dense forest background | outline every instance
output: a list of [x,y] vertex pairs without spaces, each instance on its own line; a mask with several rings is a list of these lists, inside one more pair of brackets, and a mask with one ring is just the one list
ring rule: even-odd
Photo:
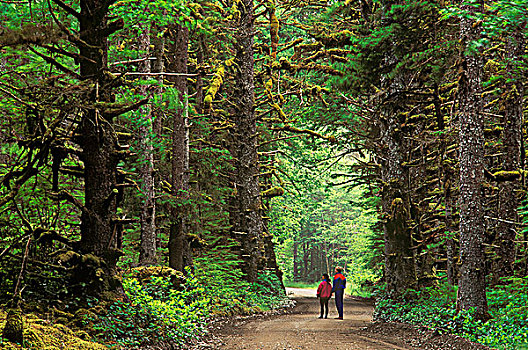
[[314,282],[337,265],[345,266],[350,293],[376,297],[377,319],[421,323],[496,347],[518,349],[528,344],[528,254],[525,101],[527,4],[525,0],[449,2],[432,0],[258,1],[248,0],[188,1],[136,0],[24,1],[0,0],[0,300],[5,318],[3,338],[39,348],[37,336],[24,336],[20,313],[33,313],[75,329],[83,338],[130,347],[158,342],[182,347],[199,338],[211,316],[256,312],[285,305],[284,282]]

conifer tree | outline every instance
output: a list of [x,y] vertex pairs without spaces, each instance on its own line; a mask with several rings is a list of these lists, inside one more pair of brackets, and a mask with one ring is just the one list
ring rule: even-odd
[[234,159],[234,186],[233,207],[231,214],[232,233],[240,243],[241,249],[241,257],[244,262],[243,269],[249,281],[256,281],[258,271],[262,268],[264,248],[262,238],[264,230],[264,224],[261,213],[261,200],[258,165],[256,116],[254,107],[255,101],[254,62],[254,27],[253,0],[243,0],[235,3],[238,11],[235,38],[235,56],[234,60],[235,78],[235,88],[233,96],[233,126],[231,138],[232,146],[231,152]]
[[171,156],[171,193],[173,200],[171,211],[169,241],[169,266],[183,272],[185,267],[192,265],[192,257],[188,237],[188,219],[190,191],[189,182],[190,173],[189,162],[189,136],[188,113],[188,89],[187,84],[189,32],[188,28],[180,24],[174,24],[169,30],[168,48],[169,56],[168,69],[172,72],[179,75],[170,77],[175,93],[176,103],[172,111]]
[[[483,319],[489,318],[486,294],[486,272],[483,245],[485,230],[482,187],[484,180],[484,152],[483,145],[484,139],[482,113],[483,109],[481,96],[482,72],[482,58],[479,52],[475,50],[475,44],[479,37],[479,28],[470,17],[463,17],[460,22],[460,41],[462,45],[461,55],[462,71],[458,86],[459,109],[459,124],[460,192],[459,196],[460,214],[460,251],[461,265],[457,303],[458,308],[465,310],[474,309],[476,317]],[[479,2],[477,8],[469,4],[463,4],[462,8],[472,15],[481,10],[482,2]]]
[[[144,265],[156,264],[156,239],[157,241],[155,220],[156,212],[154,177],[154,167],[153,122],[154,116],[153,109],[149,106],[145,106],[138,111],[140,122],[138,139],[139,137],[140,173],[141,192],[140,197],[143,203],[140,207],[140,224],[141,236],[139,260],[139,264]],[[138,48],[143,60],[138,67],[138,72],[151,73],[151,68],[150,55],[151,51],[150,47],[151,43],[151,27],[147,24],[143,24],[138,40]],[[140,94],[146,98],[150,94],[148,85],[140,85]]]

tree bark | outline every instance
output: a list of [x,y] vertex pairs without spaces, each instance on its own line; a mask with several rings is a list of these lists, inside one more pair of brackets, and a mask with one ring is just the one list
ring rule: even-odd
[[[390,297],[397,298],[404,296],[407,290],[415,288],[417,282],[414,253],[412,249],[412,234],[408,222],[410,218],[410,199],[406,188],[408,181],[408,171],[403,165],[405,155],[409,152],[407,142],[399,125],[397,114],[399,107],[395,102],[402,103],[400,99],[405,98],[402,93],[403,84],[401,75],[394,78],[383,77],[382,84],[386,92],[387,96],[382,106],[379,121],[380,137],[384,146],[380,151],[379,157],[381,168],[382,190],[382,197],[381,201],[383,214],[385,277],[387,284],[387,291]],[[392,52],[387,52],[385,62],[388,67],[393,66],[396,60]]]
[[[472,19],[462,18],[460,25],[460,33],[463,52],[461,59],[463,68],[458,90],[459,96],[459,147],[460,169],[460,192],[459,196],[460,216],[460,247],[461,269],[457,301],[457,308],[465,310],[474,309],[476,318],[485,319],[489,318],[486,295],[485,268],[485,258],[483,248],[483,241],[485,233],[485,227],[483,205],[483,193],[482,188],[484,180],[483,166],[484,162],[484,137],[483,133],[481,89],[481,57],[479,53],[467,52],[467,47],[479,37],[480,28],[474,24]],[[472,13],[476,11],[474,7],[463,5],[464,8]]]
[[298,257],[298,242],[297,237],[294,237],[293,248],[293,281],[297,281],[299,280],[299,276]]
[[[157,35],[162,32],[162,28],[156,25],[151,25],[151,38],[150,40],[153,47],[153,57],[156,59],[152,61],[151,66],[151,73],[160,73],[164,72],[165,68],[164,56],[165,46],[165,37]],[[154,110],[152,118],[153,122],[153,130],[155,135],[162,135],[162,120],[163,122],[162,114],[158,110]],[[164,78],[162,74],[158,78],[158,86],[154,87],[152,91],[153,95],[159,96],[160,100],[161,100],[163,92],[163,88]]]
[[[178,107],[172,110],[172,157],[171,161],[172,171],[172,195],[175,200],[171,210],[171,219],[169,243],[169,266],[182,272],[186,266],[192,266],[192,256],[188,238],[188,225],[187,221],[189,204],[189,178],[190,174],[189,163],[189,138],[187,76],[171,76],[171,81],[177,93]],[[187,73],[189,30],[185,27],[175,23],[170,29],[168,42],[169,58],[169,71],[179,73]]]
[[[141,181],[141,196],[142,202],[140,208],[140,216],[141,236],[139,260],[139,265],[152,265],[156,263],[156,232],[155,215],[156,211],[154,181],[154,176],[153,117],[152,107],[148,106],[144,106],[139,111],[139,116],[141,119],[139,130],[139,174]],[[147,58],[150,56],[150,49],[151,39],[150,26],[146,25],[138,38],[139,42],[139,50],[142,55]],[[151,73],[151,67],[150,60],[146,60],[139,63],[139,72]],[[140,93],[143,97],[147,97],[149,93],[149,86],[145,85],[139,85]]]
[[240,16],[235,35],[236,39],[236,49],[235,64],[236,70],[234,99],[233,132],[232,153],[235,165],[234,187],[235,192],[231,216],[233,236],[240,242],[241,248],[242,269],[248,281],[255,281],[259,270],[263,267],[262,264],[264,251],[262,235],[264,231],[264,224],[261,214],[261,199],[259,181],[259,170],[258,163],[256,117],[254,110],[255,97],[254,90],[254,52],[253,48],[254,36],[253,0],[240,0],[237,5]]
[[[99,294],[106,291],[113,291],[122,292],[121,282],[116,276],[116,264],[120,256],[119,228],[114,219],[117,211],[117,197],[119,193],[117,185],[118,143],[112,127],[114,117],[103,114],[96,108],[90,108],[85,109],[80,128],[79,144],[82,148],[82,159],[85,170],[85,207],[82,214],[80,250],[84,253],[95,255],[96,259],[91,259],[93,266],[86,274],[78,277],[87,280],[90,293]],[[109,28],[106,18],[109,2],[98,0],[82,0],[80,4],[80,35],[81,43],[78,44],[80,56],[88,59],[80,59],[80,71],[81,79],[93,81],[94,88],[89,97],[91,104],[98,102],[108,102],[112,101],[111,88],[107,86],[109,79],[105,73],[107,66],[107,38],[109,34]],[[104,271],[104,276],[96,276],[100,271]],[[122,23],[116,22],[115,27],[122,27]]]

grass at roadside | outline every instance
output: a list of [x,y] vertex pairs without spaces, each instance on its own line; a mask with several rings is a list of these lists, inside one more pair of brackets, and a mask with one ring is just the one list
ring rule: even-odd
[[320,282],[312,282],[314,283],[306,282],[298,282],[288,281],[284,281],[284,283],[285,287],[290,288],[294,288],[311,289],[315,289],[318,287],[319,283]]

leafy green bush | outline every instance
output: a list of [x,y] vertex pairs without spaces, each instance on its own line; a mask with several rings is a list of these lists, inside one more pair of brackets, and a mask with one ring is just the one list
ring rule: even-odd
[[210,250],[205,256],[195,259],[196,274],[198,279],[203,286],[207,286],[206,295],[215,302],[210,304],[208,310],[212,315],[225,316],[237,314],[249,314],[269,310],[281,306],[286,300],[281,284],[277,276],[269,272],[265,272],[259,275],[257,281],[253,283],[249,283],[244,280],[244,276],[242,272],[238,267],[240,263],[237,259],[234,254],[229,251],[229,247],[221,246]]
[[206,326],[209,318],[217,316],[228,316],[238,314],[249,314],[268,310],[282,306],[286,299],[279,280],[275,275],[268,273],[260,274],[256,282],[250,284],[244,280],[242,272],[237,268],[237,261],[229,254],[225,259],[213,259],[209,256],[195,260],[195,276],[190,270],[186,271],[187,279],[177,290],[169,278],[152,276],[140,283],[136,278],[124,278],[123,285],[130,302],[117,301],[106,307],[106,311],[94,319],[90,319],[100,341],[108,343],[117,343],[128,348],[138,348],[145,345],[170,344],[174,349],[191,342],[207,332]]
[[151,277],[148,283],[141,285],[136,278],[123,280],[124,289],[131,302],[117,301],[107,307],[106,312],[97,319],[94,328],[98,333],[98,337],[107,342],[114,342],[124,345],[128,348],[141,346],[146,344],[167,343],[179,346],[196,338],[205,331],[204,322],[207,305],[211,300],[205,296],[203,287],[200,287],[197,279],[193,276],[187,279],[183,290],[175,290],[168,277]]
[[528,349],[528,278],[510,278],[507,284],[495,287],[488,292],[488,299],[489,309],[492,319],[486,322],[479,321],[472,316],[471,310],[467,311],[456,312],[456,289],[445,284],[435,288],[429,288],[423,291],[414,291],[418,298],[413,301],[394,301],[386,298],[382,291],[376,302],[375,318],[384,321],[403,322],[418,325],[422,325],[436,330],[441,333],[446,332],[457,334],[473,341],[499,349]]

